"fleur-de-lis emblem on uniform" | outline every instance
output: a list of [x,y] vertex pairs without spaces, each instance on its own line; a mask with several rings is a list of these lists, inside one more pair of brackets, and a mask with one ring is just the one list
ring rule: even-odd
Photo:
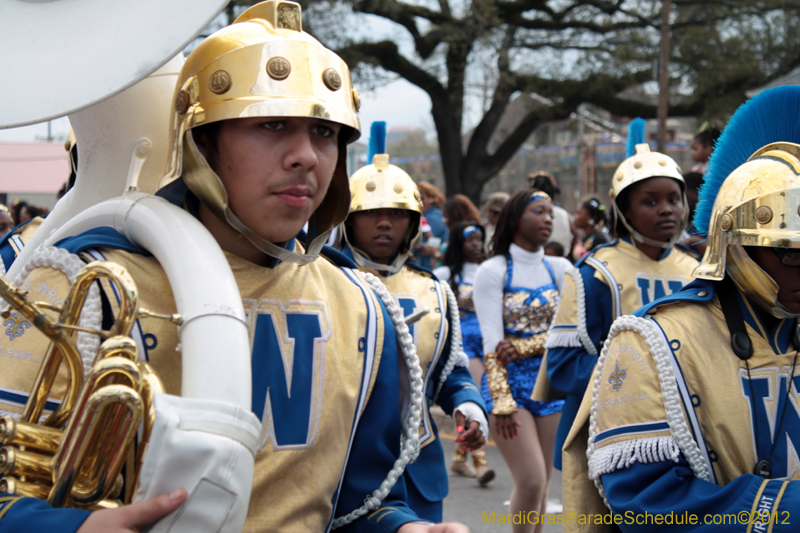
[[8,318],[2,324],[8,328],[5,331],[11,340],[22,335],[25,332],[25,328],[30,328],[32,324],[24,319],[18,312],[10,312]]
[[610,376],[608,380],[614,390],[618,391],[621,387],[626,376],[626,372],[624,369],[620,370],[617,362],[615,365],[615,370]]

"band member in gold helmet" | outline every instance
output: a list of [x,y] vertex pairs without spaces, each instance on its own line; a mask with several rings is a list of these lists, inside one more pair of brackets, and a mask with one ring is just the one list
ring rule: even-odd
[[[628,314],[660,297],[676,292],[692,279],[692,272],[697,265],[697,258],[687,249],[675,244],[688,222],[683,177],[675,161],[667,155],[650,151],[648,144],[636,144],[635,133],[629,138],[630,156],[622,162],[614,174],[609,194],[612,204],[612,225],[617,237],[612,243],[596,247],[567,273],[558,311],[547,339],[546,372],[539,375],[540,383],[547,377],[554,388],[567,395],[557,433],[554,460],[555,467],[561,469],[561,450],[578,409],[596,362],[598,353],[614,319],[621,315]],[[636,120],[630,129],[635,130]]]
[[[250,7],[231,25],[206,38],[188,57],[175,90],[171,165],[159,194],[194,213],[225,252],[241,293],[252,346],[252,411],[262,419],[263,431],[256,444],[256,466],[245,531],[324,531],[335,525],[395,531],[464,531],[463,526],[422,524],[405,501],[405,485],[394,461],[408,451],[402,446],[397,338],[386,309],[352,264],[335,252],[318,259],[328,232],[345,218],[350,200],[345,165],[346,144],[359,136],[358,99],[344,61],[301,30],[300,6],[292,2],[273,0]],[[175,313],[175,303],[160,264],[116,231],[100,228],[62,242],[58,245],[88,261],[103,259],[124,265],[138,283],[140,304],[156,313]],[[180,394],[182,369],[175,352],[179,347],[176,325],[164,320],[141,318],[138,324],[139,349],[162,379],[167,393]],[[2,361],[1,390],[25,391],[31,380],[30,361]],[[54,300],[65,296],[65,276],[59,271],[43,268],[30,274],[31,283],[46,283]],[[110,529],[108,520],[123,519],[129,508],[95,513],[84,522],[83,531]],[[38,332],[28,329],[11,341],[16,348],[38,353],[44,344]],[[32,517],[14,504],[0,521]],[[0,410],[19,412],[18,399],[5,395]],[[113,311],[119,304],[113,292],[104,287],[105,305]],[[81,521],[74,519],[61,530],[74,531]],[[308,220],[309,235],[296,237]],[[220,365],[225,365],[225,353],[220,353]]]
[[[426,308],[430,311],[410,326],[421,364],[427,405],[438,403],[447,414],[454,415],[458,433],[457,442],[464,448],[476,449],[485,441],[488,425],[484,404],[467,368],[468,362],[460,343],[460,324],[451,329],[451,316],[458,313],[455,299],[447,286],[439,282],[431,272],[408,261],[412,249],[420,240],[420,214],[422,207],[419,191],[410,176],[397,166],[391,165],[383,143],[384,123],[375,123],[372,129],[370,143],[378,153],[373,157],[373,163],[358,170],[350,179],[351,201],[349,214],[342,231],[345,242],[344,253],[353,259],[363,271],[378,274],[407,316]],[[438,431],[427,406],[423,411],[420,433],[420,454],[416,461],[408,466],[404,474],[409,506],[421,517],[434,522],[442,519],[442,503],[448,492],[447,470]]]
[[[647,526],[615,521],[622,531],[716,531],[724,517],[736,517],[725,530],[791,531],[790,514],[800,505],[800,465],[796,451],[800,437],[800,409],[797,396],[800,301],[800,133],[794,118],[800,106],[800,88],[788,86],[764,91],[736,111],[715,148],[695,216],[697,229],[708,236],[708,249],[695,273],[698,279],[679,292],[616,320],[612,327],[564,453],[565,510],[605,514],[625,517],[673,515],[667,522],[651,521]],[[571,525],[565,531],[604,531],[602,526]]]

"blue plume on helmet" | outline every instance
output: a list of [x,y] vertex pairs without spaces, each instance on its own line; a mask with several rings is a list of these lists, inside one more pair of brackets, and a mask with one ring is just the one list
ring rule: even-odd
[[645,133],[646,121],[641,118],[636,118],[630,121],[626,146],[626,158],[632,157],[635,153],[635,147],[637,144],[641,144],[645,142]]
[[699,191],[699,198],[694,217],[694,224],[701,234],[707,235],[716,197],[724,181],[737,168],[744,163],[759,149],[768,144],[775,142],[790,142],[800,144],[800,128],[797,122],[800,117],[800,86],[783,86],[764,91],[739,107],[732,117],[715,146],[709,162],[709,170]]
[[386,121],[376,121],[371,124],[370,136],[367,159],[367,165],[372,164],[373,158],[377,154],[382,154],[386,153]]

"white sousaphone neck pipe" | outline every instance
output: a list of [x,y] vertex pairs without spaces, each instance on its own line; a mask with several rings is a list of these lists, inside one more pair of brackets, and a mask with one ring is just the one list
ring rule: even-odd
[[[184,319],[179,331],[182,357],[182,397],[215,400],[232,403],[250,412],[252,386],[249,338],[239,289],[223,252],[206,228],[189,213],[158,197],[141,193],[129,193],[124,196],[102,202],[80,213],[52,234],[43,244],[48,247],[67,237],[76,235],[97,227],[108,226],[118,231],[134,244],[148,250],[159,261],[170,282],[178,312]],[[223,365],[218,354],[225,354]]]

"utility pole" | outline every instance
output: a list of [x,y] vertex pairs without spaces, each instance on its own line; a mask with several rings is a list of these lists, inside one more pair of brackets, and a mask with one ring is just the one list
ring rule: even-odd
[[657,150],[664,153],[666,142],[666,125],[668,114],[669,88],[669,79],[668,71],[670,51],[670,37],[671,29],[669,21],[671,5],[670,0],[663,0],[662,11],[661,41],[658,76],[659,86],[658,121]]
[[583,111],[584,104],[579,104],[577,111],[578,120],[577,167],[577,185],[574,191],[574,198],[577,206],[585,187],[584,178],[584,171],[585,159],[584,155],[585,143],[584,139],[585,133],[585,119]]

